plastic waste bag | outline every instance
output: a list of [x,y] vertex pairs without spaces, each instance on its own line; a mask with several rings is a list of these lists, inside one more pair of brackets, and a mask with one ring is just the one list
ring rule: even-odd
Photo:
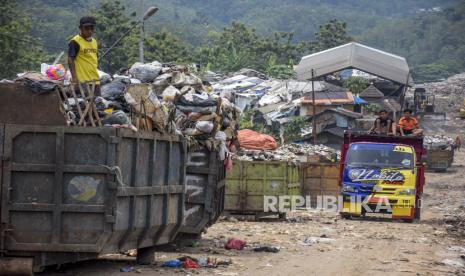
[[118,99],[123,97],[125,91],[127,86],[130,84],[130,80],[125,78],[119,78],[112,81],[112,82],[101,86],[101,96],[107,100],[113,100]]
[[180,71],[175,71],[174,73],[173,71],[172,83],[173,85],[178,87],[183,86],[189,86],[202,85],[202,80],[198,77],[194,75],[185,73]]
[[232,249],[239,250],[243,250],[246,245],[246,242],[242,240],[235,238],[229,238],[225,245],[225,249],[229,250]]
[[162,95],[163,101],[168,102],[173,102],[176,96],[181,94],[180,91],[173,86],[169,86],[163,91]]
[[218,131],[215,135],[215,139],[219,141],[220,141],[219,150],[218,152],[219,158],[221,161],[225,160],[227,155],[229,152],[229,151],[226,145],[226,140],[227,138],[225,132],[221,131]]
[[110,75],[102,71],[98,70],[99,80],[100,78],[100,84],[103,85],[111,82],[112,79]]
[[239,143],[241,148],[247,149],[262,150],[274,150],[278,148],[278,145],[275,139],[271,136],[265,134],[259,133],[249,129],[244,129],[239,131],[238,132],[238,137]]
[[199,94],[189,93],[179,98],[178,104],[186,106],[191,106],[204,107],[215,106],[217,105],[217,101],[211,97],[211,96],[206,93]]
[[162,68],[162,64],[156,61],[147,64],[143,64],[139,62],[137,62],[131,66],[130,70],[129,68],[129,73],[134,77],[144,83],[146,83],[153,82],[157,77],[160,73]]
[[202,132],[203,133],[207,134],[211,133],[214,127],[214,126],[213,122],[209,121],[198,121],[196,124],[196,129]]
[[64,80],[66,76],[66,70],[62,64],[50,65],[42,62],[41,67],[41,74],[47,77],[51,80]]
[[193,259],[186,258],[186,259],[183,263],[183,268],[190,269],[194,268],[198,268],[200,267],[199,264],[192,260]]
[[183,263],[179,260],[169,260],[171,261],[167,261],[161,264],[163,265],[160,266],[165,267],[173,267],[177,268],[182,267]]
[[112,125],[116,124],[121,125],[130,124],[130,121],[127,114],[124,112],[120,110],[117,110],[103,119],[102,122],[105,125]]

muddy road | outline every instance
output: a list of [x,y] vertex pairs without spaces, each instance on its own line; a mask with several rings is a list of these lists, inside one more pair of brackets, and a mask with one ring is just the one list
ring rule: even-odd
[[[168,248],[163,252],[157,253],[156,260],[160,262],[184,256],[190,256],[195,258],[210,257],[223,261],[232,261],[230,265],[209,269],[203,268],[190,270],[175,268],[162,268],[157,265],[138,266],[133,258],[122,255],[107,256],[100,260],[64,266],[58,269],[49,269],[40,275],[122,275],[126,274],[153,275],[267,275],[460,275],[465,275],[465,152],[463,148],[457,155],[455,163],[447,173],[427,173],[421,222],[417,223],[392,222],[389,218],[345,220],[333,213],[298,211],[290,213],[287,221],[265,221],[255,222],[226,219],[212,226],[199,242],[189,241]],[[241,251],[223,249],[224,241],[232,236],[247,241],[248,246]],[[280,250],[278,253],[254,252],[253,248],[262,245],[278,246]],[[120,268],[130,268],[134,271],[126,273],[120,272]]]

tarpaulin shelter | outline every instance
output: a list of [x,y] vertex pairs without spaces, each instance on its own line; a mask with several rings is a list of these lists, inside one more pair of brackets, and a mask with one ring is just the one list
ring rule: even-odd
[[410,75],[409,67],[405,58],[386,52],[357,43],[352,42],[347,44],[316,53],[309,55],[303,57],[298,65],[294,68],[297,74],[298,79],[303,80],[307,80],[312,79],[312,68],[314,71],[314,78],[324,76],[345,69],[354,68],[400,84],[406,84],[409,80]]

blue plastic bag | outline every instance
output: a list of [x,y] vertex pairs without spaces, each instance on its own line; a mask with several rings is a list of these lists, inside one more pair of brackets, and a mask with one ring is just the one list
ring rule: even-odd
[[177,260],[172,260],[165,262],[160,266],[164,267],[173,267],[178,268],[182,266],[182,262],[176,259]]

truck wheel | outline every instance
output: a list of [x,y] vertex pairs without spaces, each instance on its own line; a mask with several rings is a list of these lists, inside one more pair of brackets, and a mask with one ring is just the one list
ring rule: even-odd
[[350,219],[353,217],[348,213],[340,213],[341,218],[346,219]]
[[416,221],[420,221],[421,217],[421,207],[416,207],[415,209],[414,218]]

